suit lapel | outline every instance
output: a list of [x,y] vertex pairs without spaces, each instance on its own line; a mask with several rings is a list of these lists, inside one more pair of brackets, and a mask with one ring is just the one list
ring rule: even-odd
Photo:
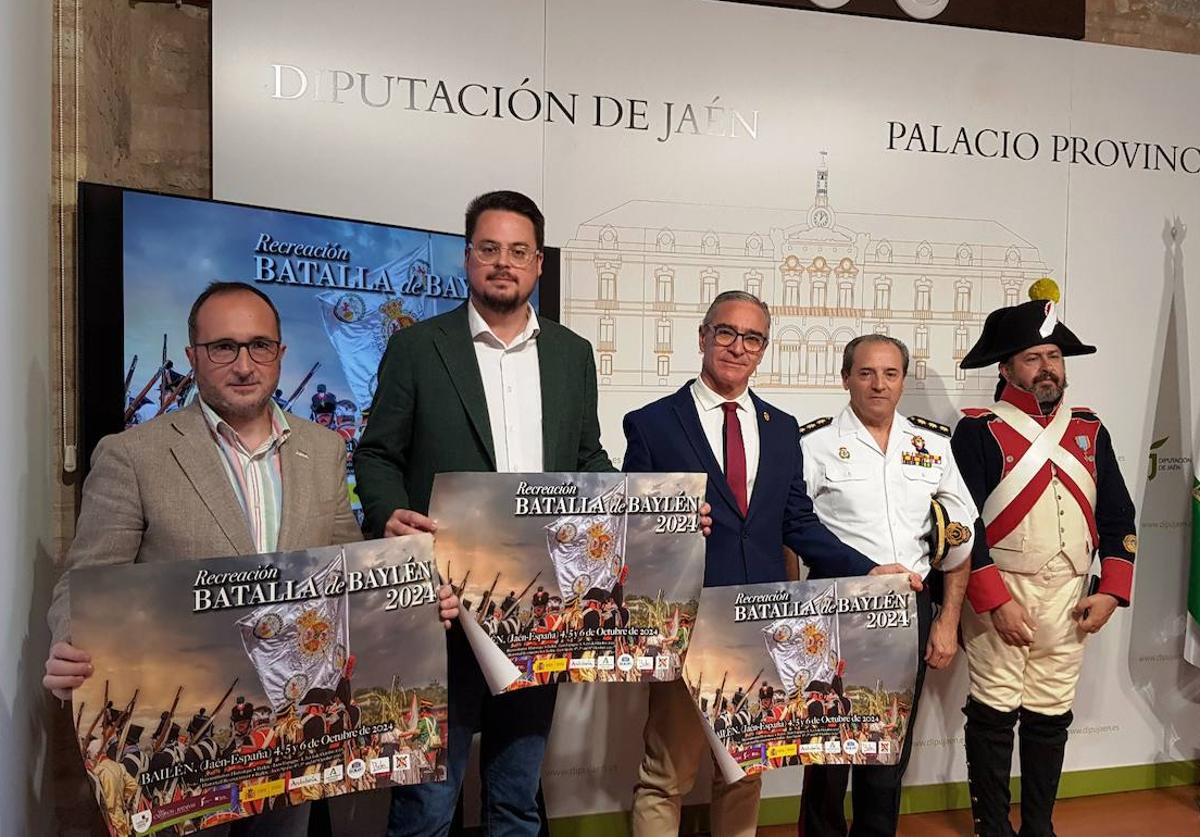
[[775,490],[774,485],[779,466],[784,461],[784,457],[771,454],[784,450],[783,445],[787,443],[777,435],[784,426],[784,422],[780,421],[772,409],[751,392],[751,400],[755,408],[755,420],[757,424],[759,443],[758,462],[753,493],[748,510],[747,519],[753,516],[757,508],[767,501],[763,498],[768,496]]
[[435,335],[434,344],[448,372],[462,404],[475,431],[483,443],[491,469],[495,468],[495,453],[485,395],[475,350],[471,340],[466,307],[469,302],[456,309],[453,316],[447,318],[439,334]]
[[708,474],[711,484],[716,486],[720,495],[740,518],[741,512],[720,464],[716,459],[702,427],[691,391],[691,382],[676,393],[672,400],[672,408],[679,421],[685,436]]
[[[557,459],[555,455],[559,442],[559,427],[563,412],[559,406],[568,395],[572,384],[567,375],[563,352],[556,342],[552,331],[543,330],[538,334],[537,345],[542,411],[543,467],[548,470],[557,470]],[[566,470],[576,467],[573,462]]]
[[219,527],[229,540],[237,554],[252,554],[256,551],[244,513],[236,498],[218,450],[210,435],[198,402],[176,413],[171,424],[181,436],[170,447],[173,456]]
[[282,487],[282,505],[280,526],[276,547],[278,551],[288,551],[292,549],[307,513],[316,507],[314,489],[316,477],[310,453],[293,431],[279,450]]

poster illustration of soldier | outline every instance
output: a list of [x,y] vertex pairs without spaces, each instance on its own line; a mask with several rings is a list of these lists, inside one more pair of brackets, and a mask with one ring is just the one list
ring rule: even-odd
[[445,645],[436,602],[437,578],[430,535],[420,535],[289,553],[78,569],[70,577],[73,634],[86,639],[96,671],[73,695],[77,742],[110,835],[153,834],[178,835],[315,799],[399,785],[444,780],[447,703]]
[[911,712],[918,649],[915,601],[905,577],[850,578],[705,588],[700,601],[700,614],[684,673],[725,778],[732,783],[745,775],[788,766],[815,764],[894,764],[898,759]]
[[462,601],[461,620],[492,693],[559,682],[628,682],[667,681],[679,678],[695,618],[704,569],[704,539],[697,522],[706,487],[704,474],[537,473],[533,474],[449,473],[435,478],[430,515],[439,521],[436,550],[439,567]]

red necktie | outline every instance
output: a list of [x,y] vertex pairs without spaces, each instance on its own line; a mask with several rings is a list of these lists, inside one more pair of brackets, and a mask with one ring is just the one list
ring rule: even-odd
[[722,406],[724,413],[725,467],[725,475],[743,518],[748,511],[746,457],[740,421],[737,414],[738,404],[734,402],[724,402]]

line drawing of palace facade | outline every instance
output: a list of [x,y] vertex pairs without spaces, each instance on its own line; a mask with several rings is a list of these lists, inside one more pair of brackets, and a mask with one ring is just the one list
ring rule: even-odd
[[975,342],[989,311],[1026,300],[1029,285],[1049,272],[1036,247],[998,221],[924,216],[842,212],[830,201],[828,168],[822,151],[813,203],[806,209],[772,209],[639,200],[630,201],[581,224],[562,250],[562,321],[593,342],[601,390],[630,392],[679,387],[699,371],[697,329],[711,300],[721,291],[742,289],[763,299],[772,311],[771,339],[751,385],[762,391],[841,392],[841,352],[851,337],[873,331],[904,340],[911,353],[908,386],[963,395],[992,394],[995,370],[964,372],[957,363]]

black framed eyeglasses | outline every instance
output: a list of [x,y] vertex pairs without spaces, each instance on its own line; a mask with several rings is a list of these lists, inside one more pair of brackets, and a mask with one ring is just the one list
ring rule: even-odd
[[225,339],[193,344],[193,348],[203,348],[211,362],[217,365],[229,365],[236,361],[243,347],[247,349],[250,359],[257,363],[264,364],[274,362],[278,357],[281,345],[281,341],[265,338],[256,338],[249,341],[241,342]]
[[768,338],[756,332],[740,332],[728,325],[708,325],[707,328],[711,331],[718,346],[728,347],[734,344],[740,336],[744,349],[751,354],[758,354],[764,350],[768,342]]
[[521,268],[528,267],[534,260],[539,251],[526,245],[522,244],[507,246],[491,241],[485,241],[478,244],[471,243],[467,245],[481,264],[490,265],[496,264],[499,260],[503,251],[507,251],[510,262],[513,266]]

